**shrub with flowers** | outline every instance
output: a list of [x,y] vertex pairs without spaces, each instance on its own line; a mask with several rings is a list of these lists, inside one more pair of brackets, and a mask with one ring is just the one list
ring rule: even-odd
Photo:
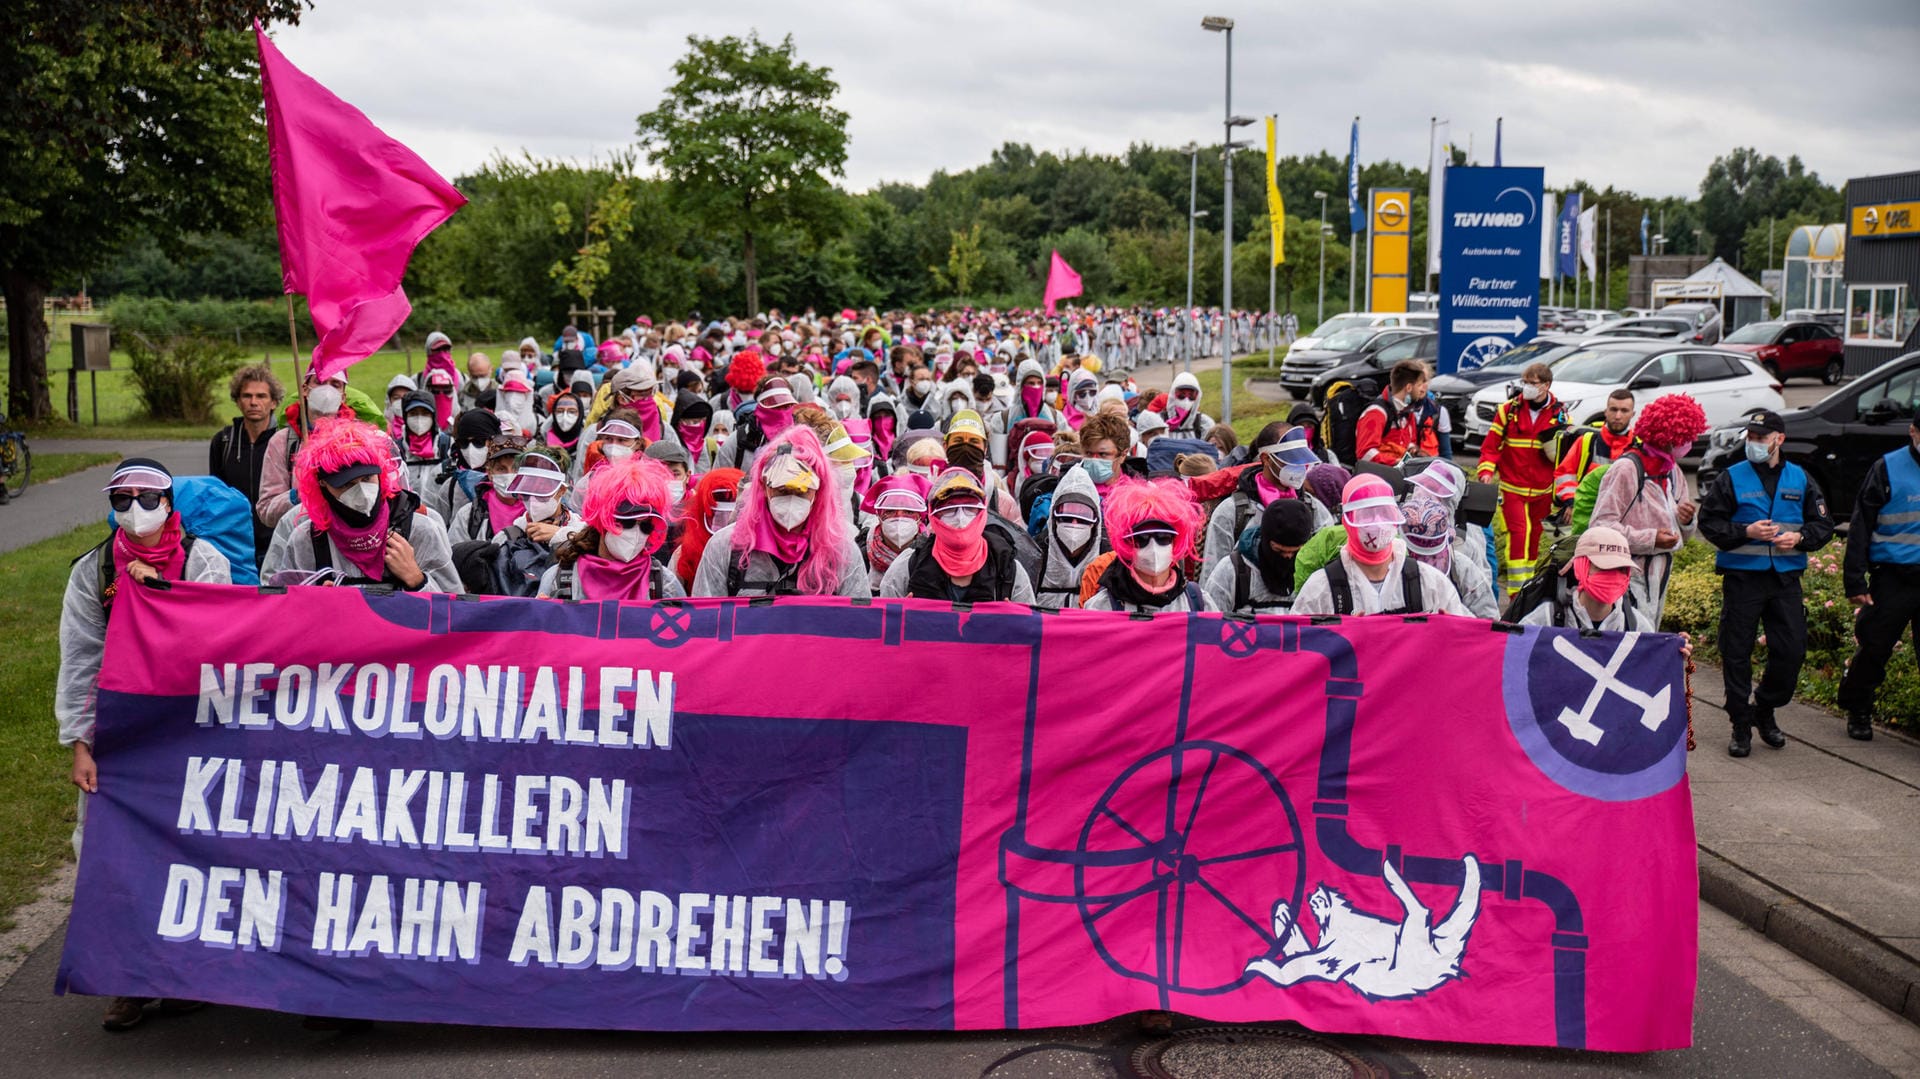
[[[1800,676],[1799,695],[1803,700],[1834,708],[1839,684],[1853,651],[1855,609],[1845,593],[1842,574],[1844,543],[1838,539],[1811,555],[1801,583],[1806,607],[1807,657]],[[1677,553],[1663,617],[1663,631],[1691,633],[1697,659],[1718,664],[1717,637],[1722,588],[1713,564],[1713,547],[1701,540],[1691,540]],[[1888,664],[1888,674],[1876,701],[1876,718],[1907,730],[1920,730],[1920,670],[1910,638],[1898,643]],[[1756,671],[1764,661],[1764,635],[1755,650]]]

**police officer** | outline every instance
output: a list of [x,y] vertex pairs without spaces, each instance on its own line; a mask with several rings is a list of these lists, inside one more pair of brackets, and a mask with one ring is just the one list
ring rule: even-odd
[[1910,445],[1891,451],[1871,466],[1854,504],[1843,569],[1845,591],[1859,610],[1856,619],[1857,647],[1839,687],[1838,703],[1847,713],[1847,733],[1856,740],[1871,740],[1873,700],[1885,676],[1887,661],[1902,632],[1910,626],[1920,646],[1920,411],[1917,407],[1909,429]]
[[[1801,579],[1809,552],[1821,549],[1835,531],[1821,490],[1805,469],[1781,459],[1786,426],[1778,414],[1763,410],[1748,419],[1744,459],[1717,477],[1701,501],[1699,532],[1718,549],[1716,568],[1722,577],[1723,601],[1717,644],[1722,658],[1727,710],[1732,724],[1731,757],[1747,757],[1754,727],[1768,746],[1781,749],[1786,739],[1774,720],[1775,709],[1791,701],[1805,653],[1806,631]],[[1752,684],[1752,652],[1757,624],[1765,627],[1767,646],[1767,669],[1757,689]]]

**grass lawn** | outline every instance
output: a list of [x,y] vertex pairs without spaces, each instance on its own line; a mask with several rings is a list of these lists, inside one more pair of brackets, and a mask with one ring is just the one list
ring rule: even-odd
[[0,819],[8,822],[0,831],[0,931],[12,926],[12,910],[33,896],[42,879],[71,857],[70,836],[75,817],[76,793],[68,779],[72,756],[59,745],[51,706],[59,655],[57,628],[70,561],[106,536],[106,524],[101,521],[0,557],[0,623],[9,629],[8,657],[0,665]]
[[60,478],[100,464],[112,463],[121,459],[122,454],[110,452],[89,453],[58,453],[34,454],[32,461],[31,483],[37,484]]
[[[154,421],[146,416],[132,381],[127,353],[117,347],[112,354],[113,370],[97,373],[100,424],[95,426],[89,375],[78,375],[78,425],[66,421],[68,381],[72,374],[70,323],[77,321],[103,321],[103,312],[86,316],[60,315],[53,318],[48,365],[50,388],[57,420],[28,428],[29,435],[53,438],[164,439],[205,439],[239,414],[227,398],[225,384],[216,387],[216,422],[205,426]],[[382,401],[387,381],[398,372],[418,373],[425,361],[425,352],[417,346],[410,353],[400,350],[378,352],[354,366],[349,373],[350,383]],[[284,349],[257,349],[249,352],[248,362],[268,361],[290,394],[296,384],[291,357]],[[518,341],[456,345],[455,360],[463,365],[466,354],[481,350],[497,361],[501,352],[516,345]],[[0,361],[0,395],[4,394],[8,366]],[[311,327],[302,326],[303,339],[310,345]],[[0,342],[0,358],[5,356],[4,342]]]

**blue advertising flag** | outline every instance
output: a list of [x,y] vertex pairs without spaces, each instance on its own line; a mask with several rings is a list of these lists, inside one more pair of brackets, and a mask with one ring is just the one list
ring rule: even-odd
[[1557,245],[1557,271],[1562,276],[1575,276],[1578,271],[1578,222],[1581,209],[1581,194],[1576,191],[1566,195],[1559,221]]
[[1642,250],[1642,255],[1650,254],[1649,245],[1650,217],[1649,212],[1643,209],[1643,216],[1640,226],[1640,234]]
[[1445,208],[1440,221],[1440,247],[1446,273],[1442,276],[1438,309],[1440,336],[1437,374],[1474,368],[1532,338],[1537,330],[1544,219],[1552,216],[1551,203],[1543,200],[1543,169],[1536,167],[1479,168],[1454,166],[1446,170]]
[[1366,215],[1362,208],[1360,196],[1360,183],[1358,157],[1359,147],[1358,125],[1360,117],[1356,116],[1351,127],[1348,189],[1350,233],[1366,232],[1367,226]]

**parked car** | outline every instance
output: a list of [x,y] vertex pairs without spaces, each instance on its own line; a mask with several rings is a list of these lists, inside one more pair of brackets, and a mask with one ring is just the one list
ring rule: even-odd
[[1837,333],[1822,322],[1810,321],[1781,320],[1750,323],[1725,338],[1721,347],[1745,352],[1754,357],[1777,380],[1798,376],[1817,376],[1829,385],[1838,385],[1843,373],[1843,342]]
[[1437,313],[1413,311],[1399,313],[1357,312],[1336,316],[1323,322],[1308,335],[1297,339],[1289,351],[1315,350],[1321,347],[1321,342],[1333,334],[1349,329],[1410,326],[1438,330]]
[[1690,320],[1680,317],[1668,317],[1654,315],[1625,318],[1603,323],[1588,329],[1586,333],[1593,337],[1628,337],[1659,340],[1683,340],[1691,337],[1694,327]]
[[1659,316],[1670,318],[1686,318],[1693,326],[1692,334],[1687,339],[1694,343],[1711,345],[1719,342],[1723,335],[1724,326],[1721,311],[1716,304],[1704,302],[1682,302],[1667,305],[1655,313]]
[[[1622,386],[1635,392],[1637,406],[1670,393],[1687,392],[1699,402],[1711,426],[1733,423],[1761,409],[1779,411],[1785,407],[1780,385],[1751,358],[1741,353],[1673,342],[1618,339],[1594,342],[1554,363],[1553,393],[1565,406],[1570,423],[1587,424],[1601,420],[1607,396]],[[1489,430],[1497,407],[1514,390],[1511,384],[1489,386],[1475,393],[1467,427],[1468,441],[1477,445]]]
[[[1920,352],[1913,351],[1874,369],[1809,407],[1781,413],[1786,425],[1785,458],[1805,468],[1821,486],[1835,520],[1844,523],[1851,514],[1854,500],[1873,461],[1909,443],[1909,421],[1920,402]],[[1700,467],[1699,480],[1702,491],[1721,472],[1744,458],[1744,423],[1730,423],[1710,432],[1708,449]]]
[[1839,335],[1844,331],[1846,314],[1841,309],[1791,309],[1783,312],[1782,321],[1812,321],[1822,323]]
[[1370,357],[1377,350],[1404,338],[1430,331],[1399,326],[1364,326],[1344,330],[1322,339],[1316,348],[1302,350],[1297,346],[1289,350],[1281,364],[1279,381],[1297,401],[1306,399],[1320,375],[1334,368]]
[[1440,405],[1448,411],[1452,430],[1464,438],[1468,428],[1467,419],[1473,395],[1482,388],[1491,384],[1517,381],[1526,365],[1537,362],[1553,365],[1557,360],[1592,344],[1587,338],[1576,334],[1540,334],[1477,368],[1468,368],[1435,377],[1430,384],[1430,389]]
[[1308,398],[1316,409],[1324,409],[1328,388],[1337,379],[1373,378],[1383,389],[1387,382],[1387,374],[1396,363],[1409,359],[1421,361],[1431,370],[1437,358],[1439,336],[1437,331],[1419,330],[1394,331],[1401,335],[1346,363],[1339,364],[1322,372],[1313,379]]

